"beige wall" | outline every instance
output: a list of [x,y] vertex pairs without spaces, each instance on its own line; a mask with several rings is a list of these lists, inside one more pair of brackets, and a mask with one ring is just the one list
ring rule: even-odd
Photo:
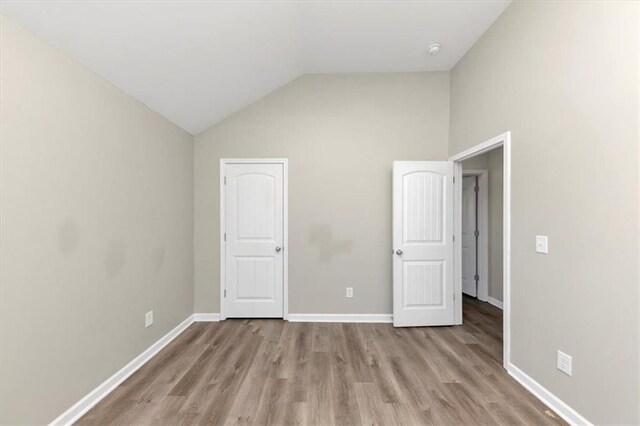
[[493,298],[499,301],[503,301],[503,148],[498,148],[476,157],[471,158],[463,162],[463,170],[488,170],[488,223],[489,227],[488,244],[489,251],[488,256],[489,267],[488,276],[489,285],[488,290],[489,297]]
[[[1,361],[0,424],[40,424],[50,422],[193,312],[193,155],[191,136],[2,16],[1,25],[1,150],[0,299]],[[145,330],[144,314],[153,308],[156,324]]]
[[[638,2],[518,2],[513,2],[451,72],[451,125],[449,154],[456,153],[506,131],[512,131],[512,362],[595,424],[639,424],[639,269],[638,100]],[[573,356],[573,377],[566,376],[556,369],[556,353],[559,349]],[[536,254],[534,244],[536,234],[549,235],[549,255]]]
[[[289,157],[289,308],[291,313],[390,313],[392,309],[391,254],[391,169],[393,160],[445,160],[447,155],[449,73],[413,73],[403,74],[305,75],[196,137],[195,150],[195,312],[219,312],[219,159],[225,157]],[[345,298],[346,286],[354,287],[354,299]]]

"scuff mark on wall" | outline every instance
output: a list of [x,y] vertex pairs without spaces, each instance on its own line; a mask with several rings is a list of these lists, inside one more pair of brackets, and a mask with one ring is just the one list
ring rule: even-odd
[[309,244],[316,247],[318,251],[318,260],[322,262],[330,262],[334,257],[343,253],[347,253],[351,251],[354,244],[352,240],[340,240],[334,239],[332,228],[330,224],[326,223],[317,223],[310,226]]
[[105,275],[108,280],[111,280],[117,277],[123,269],[126,262],[126,249],[124,243],[118,239],[110,242],[107,248],[105,258]]

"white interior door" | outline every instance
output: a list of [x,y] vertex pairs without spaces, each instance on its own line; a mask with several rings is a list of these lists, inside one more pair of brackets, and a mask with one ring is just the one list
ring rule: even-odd
[[225,262],[225,316],[230,317],[283,317],[283,243],[284,239],[283,228],[284,211],[283,194],[283,164],[226,164],[225,169],[225,217],[226,221]]
[[462,252],[461,269],[462,289],[463,293],[476,297],[477,254],[476,233],[477,226],[476,213],[477,205],[476,200],[477,196],[476,189],[476,176],[463,177],[462,192],[462,217],[461,240],[461,248]]
[[450,325],[454,324],[454,290],[453,269],[454,254],[453,231],[453,182],[454,168],[452,162],[396,161],[393,167],[393,314],[394,326],[421,326]]

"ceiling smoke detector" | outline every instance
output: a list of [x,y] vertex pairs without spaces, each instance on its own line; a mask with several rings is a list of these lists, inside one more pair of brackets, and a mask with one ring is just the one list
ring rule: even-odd
[[438,54],[441,48],[441,47],[440,43],[432,43],[427,49],[427,53],[432,56],[434,56]]

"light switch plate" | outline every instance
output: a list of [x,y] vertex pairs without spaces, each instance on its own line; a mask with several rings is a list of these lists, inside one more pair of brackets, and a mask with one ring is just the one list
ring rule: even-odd
[[548,254],[548,238],[547,236],[543,236],[537,235],[536,238],[536,251],[537,253]]
[[349,298],[353,298],[353,288],[349,287],[347,287],[346,290],[346,297]]
[[572,357],[568,355],[563,352],[558,350],[557,355],[557,368],[566,374],[570,376],[572,375]]

